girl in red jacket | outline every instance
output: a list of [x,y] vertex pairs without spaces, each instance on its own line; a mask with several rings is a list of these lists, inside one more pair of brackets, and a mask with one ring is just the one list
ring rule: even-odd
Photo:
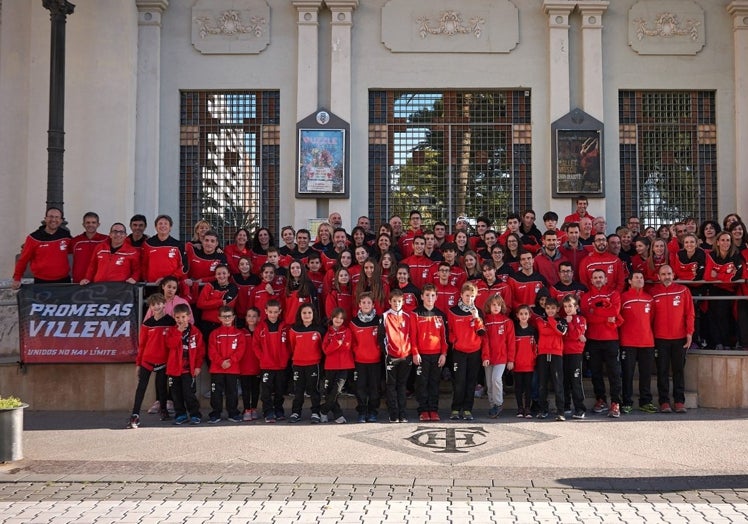
[[486,330],[486,335],[482,340],[482,363],[484,368],[490,406],[489,413],[489,418],[497,418],[503,409],[503,374],[507,365],[509,355],[513,350],[515,339],[514,324],[506,315],[506,304],[500,295],[494,294],[487,299],[484,305],[484,323]]
[[332,411],[335,422],[339,424],[347,423],[338,400],[346,381],[349,371],[354,370],[354,361],[352,349],[352,335],[346,324],[346,312],[340,307],[331,310],[331,324],[323,340],[322,348],[325,355],[324,367],[325,371],[324,389],[326,401],[321,408],[321,416],[322,422],[326,422],[328,413]]
[[513,371],[517,409],[517,418],[532,418],[531,412],[532,390],[532,378],[536,363],[538,334],[534,326],[530,325],[531,311],[529,305],[520,305],[516,312],[517,320],[515,327],[515,345],[513,355],[510,355],[506,368]]
[[352,346],[355,370],[354,377],[356,388],[358,422],[377,422],[380,403],[380,388],[382,372],[382,354],[378,342],[378,333],[381,317],[376,314],[372,298],[369,293],[363,293],[358,300],[359,311],[352,319],[350,326],[352,334]]
[[317,299],[315,286],[308,278],[306,274],[306,269],[300,261],[295,260],[290,263],[288,270],[288,277],[286,280],[284,294],[284,323],[291,324],[295,321],[296,314],[301,305],[306,304],[310,304],[317,309]]
[[311,423],[316,424],[321,422],[320,409],[320,365],[322,358],[322,345],[323,333],[317,317],[316,309],[309,304],[304,304],[298,310],[295,323],[288,332],[288,338],[291,355],[294,386],[294,397],[292,405],[292,413],[289,418],[290,423],[300,422],[305,393],[309,395],[311,402]]
[[579,301],[575,295],[568,295],[563,298],[563,316],[566,320],[568,329],[563,338],[564,403],[564,413],[571,412],[571,406],[573,400],[574,410],[572,416],[575,420],[585,418],[586,409],[584,403],[584,394],[582,380],[582,371],[583,353],[586,340],[585,334],[587,327],[586,319],[579,312]]
[[353,294],[352,287],[350,283],[350,274],[348,269],[344,267],[338,267],[335,273],[333,284],[325,300],[324,315],[329,316],[334,309],[339,308],[343,309],[348,315],[353,309]]
[[242,397],[244,410],[243,417],[243,421],[250,421],[257,420],[259,417],[257,410],[260,390],[260,363],[259,358],[253,349],[253,337],[260,318],[260,311],[255,308],[251,308],[246,311],[245,318],[245,352],[239,364],[240,371],[239,378],[242,390]]
[[[211,385],[211,396],[210,401],[212,410],[209,415],[209,423],[214,424],[220,422],[223,408],[224,394],[226,399],[226,409],[228,413],[228,420],[234,422],[242,422],[242,417],[238,409],[237,384],[240,372],[240,362],[245,352],[246,338],[244,332],[234,326],[235,314],[233,308],[225,305],[219,307],[218,314],[221,322],[221,326],[212,331],[209,338],[208,351],[210,363]],[[228,268],[225,269],[228,274]]]
[[230,281],[230,273],[227,265],[221,264],[215,268],[215,282],[209,282],[204,284],[197,301],[197,306],[201,312],[200,327],[205,338],[208,338],[211,332],[223,323],[219,319],[219,309],[223,306],[227,306],[233,309],[238,297],[238,290],[237,285]]

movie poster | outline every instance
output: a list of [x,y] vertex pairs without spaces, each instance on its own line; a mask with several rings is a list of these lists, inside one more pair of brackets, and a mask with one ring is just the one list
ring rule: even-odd
[[310,129],[299,129],[299,157],[298,190],[299,194],[320,194],[341,195],[345,193],[345,130],[339,129],[324,130]]
[[555,192],[559,194],[584,194],[589,195],[602,194],[601,148],[600,131],[596,130],[558,130],[556,138],[556,182]]

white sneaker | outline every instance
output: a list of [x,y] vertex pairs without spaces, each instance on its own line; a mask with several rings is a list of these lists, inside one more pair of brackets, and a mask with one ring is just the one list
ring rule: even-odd
[[329,421],[328,415],[324,414],[320,416],[320,419],[322,423],[328,423]]
[[147,413],[150,414],[156,414],[160,413],[161,408],[160,407],[160,403],[158,400],[154,402],[154,404],[148,409]]
[[341,416],[335,419],[335,423],[340,424],[344,424],[348,422],[344,416]]

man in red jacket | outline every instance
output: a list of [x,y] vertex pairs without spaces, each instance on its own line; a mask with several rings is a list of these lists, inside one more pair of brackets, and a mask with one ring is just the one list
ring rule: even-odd
[[126,242],[126,229],[124,224],[118,222],[111,225],[109,239],[97,245],[84,278],[80,281],[80,285],[86,285],[91,282],[126,282],[133,284],[140,280],[140,250]]
[[593,250],[589,255],[581,260],[579,271],[579,281],[590,289],[591,277],[593,272],[597,270],[602,270],[606,275],[606,279],[608,284],[620,293],[624,288],[626,275],[626,271],[622,261],[615,255],[607,251],[608,244],[606,235],[603,233],[596,233],[594,237]]
[[665,264],[659,268],[658,274],[660,282],[652,287],[651,292],[654,302],[655,317],[653,330],[657,352],[656,362],[657,366],[657,380],[660,409],[662,413],[672,413],[669,399],[669,375],[672,368],[673,386],[673,397],[676,413],[685,413],[685,379],[684,370],[687,351],[691,344],[694,329],[695,311],[691,294],[687,287],[673,282],[674,274],[671,266]]
[[50,207],[45,214],[44,225],[27,236],[23,246],[21,254],[16,263],[12,284],[12,289],[19,289],[21,285],[21,279],[29,262],[35,283],[70,283],[70,267],[68,257],[71,236],[68,230],[60,227],[63,219],[63,212],[58,208]]
[[83,216],[83,224],[84,232],[74,237],[71,242],[70,249],[73,256],[72,279],[74,283],[78,283],[85,278],[92,256],[98,249],[100,243],[107,240],[107,236],[97,231],[100,224],[100,220],[97,213],[90,211]]
[[[619,357],[619,344],[618,327],[621,323],[620,311],[621,305],[621,296],[615,289],[608,287],[606,273],[601,269],[597,269],[592,272],[591,281],[592,285],[587,293],[583,296],[582,305],[582,313],[587,317],[588,323],[586,351],[589,355],[589,366],[592,373],[592,380],[596,401],[592,412],[601,413],[607,411],[610,417],[618,418],[620,414],[620,407],[622,387],[621,376],[621,367]],[[611,400],[610,410],[607,407],[603,369],[607,367],[607,371]]]

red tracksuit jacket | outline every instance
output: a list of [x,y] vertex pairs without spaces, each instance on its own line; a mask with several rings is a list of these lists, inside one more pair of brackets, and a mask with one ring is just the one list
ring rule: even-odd
[[448,315],[449,337],[450,342],[453,348],[464,353],[473,353],[479,351],[482,345],[482,338],[485,334],[485,327],[482,319],[473,317],[472,313],[464,311],[457,305],[449,309]]
[[70,267],[68,257],[69,247],[72,240],[69,231],[59,228],[55,233],[50,235],[41,228],[26,237],[21,254],[16,263],[13,280],[21,280],[29,262],[31,263],[31,272],[35,278],[52,281],[67,278],[70,274]]
[[563,355],[563,333],[559,328],[559,319],[552,317],[545,318],[541,317],[537,317],[535,322],[539,337],[538,342],[538,354],[547,354],[560,356]]
[[621,295],[621,314],[623,321],[619,328],[620,346],[625,347],[633,347],[650,348],[654,347],[654,338],[652,329],[654,317],[653,301],[652,296],[642,290],[630,289]]
[[351,330],[344,325],[341,329],[337,330],[330,326],[324,337],[322,347],[325,357],[324,370],[349,370],[355,367],[352,346],[352,335]]
[[655,338],[672,340],[684,338],[688,335],[692,335],[694,331],[695,311],[691,294],[687,287],[680,284],[674,283],[667,287],[659,283],[652,287],[651,293],[654,303],[654,321],[653,332]]
[[155,365],[167,364],[168,350],[166,342],[166,338],[170,327],[176,325],[174,320],[170,315],[165,315],[157,320],[153,317],[146,320],[141,324],[139,336],[139,344],[138,353],[136,357],[136,365],[152,371]]
[[[180,376],[186,372],[195,377],[195,370],[201,368],[205,354],[205,345],[201,332],[194,326],[189,324],[185,333],[179,331],[176,326],[170,327],[167,332],[166,341],[168,352],[168,357],[166,370],[166,374],[170,376]],[[190,370],[185,371],[184,361],[185,339],[186,334],[186,347],[188,354],[187,364]]]
[[147,282],[154,282],[166,276],[173,276],[180,280],[185,279],[186,254],[182,243],[170,236],[166,239],[162,241],[156,236],[151,236],[143,243],[142,252],[142,278]]
[[591,279],[592,273],[597,270],[603,270],[607,276],[608,285],[620,292],[624,289],[626,277],[626,269],[623,263],[617,256],[607,252],[599,253],[593,250],[588,255],[580,261],[579,276],[579,281],[588,288],[592,288]]
[[245,352],[239,364],[240,375],[245,376],[256,376],[260,374],[261,370],[259,358],[254,350],[254,342],[253,340],[255,332],[244,329],[245,341]]
[[415,319],[416,329],[416,339],[417,353],[421,355],[446,355],[448,349],[447,338],[447,318],[445,314],[437,308],[429,310],[422,306],[418,306],[413,313]]
[[324,335],[320,332],[320,328],[314,325],[308,326],[293,325],[288,332],[288,341],[292,359],[293,366],[306,366],[318,364],[322,361],[322,340]]
[[397,312],[391,309],[383,314],[381,323],[382,329],[379,334],[380,342],[385,353],[393,358],[404,358],[408,356],[418,354],[418,349],[416,346],[416,339],[415,320],[412,314],[403,311]]
[[[243,331],[233,326],[227,327],[222,325],[211,332],[208,347],[208,352],[210,360],[210,374],[240,374],[240,369],[239,364],[245,352],[245,335]],[[230,360],[230,367],[224,369],[221,364],[226,360]]]
[[585,335],[587,328],[587,322],[584,316],[578,314],[576,315],[572,315],[572,320],[568,324],[568,328],[563,338],[563,354],[582,354],[584,350],[585,342],[578,340],[581,336]]
[[[622,321],[620,316],[621,298],[619,292],[607,286],[599,290],[592,287],[588,293],[584,295],[580,309],[587,319],[588,325],[587,338],[600,341],[618,340],[618,327]],[[616,317],[614,323],[608,320],[612,317]]]
[[538,337],[537,330],[531,325],[523,329],[518,323],[515,323],[515,344],[513,352],[509,356],[509,361],[514,363],[513,372],[534,372],[537,353],[537,343]]
[[425,283],[429,282],[434,263],[430,258],[423,256],[411,255],[401,261],[409,266],[410,280],[417,288],[421,289]]
[[95,282],[123,282],[131,278],[136,281],[140,281],[141,275],[140,267],[141,253],[139,249],[133,247],[126,242],[113,253],[110,240],[107,240],[98,244],[91,258],[89,266],[85,275],[85,279]]
[[233,308],[238,298],[238,289],[236,285],[230,282],[224,287],[219,286],[217,282],[204,284],[197,301],[197,306],[202,312],[202,320],[207,322],[220,323],[219,314],[219,308],[224,305],[228,306]]
[[491,366],[507,363],[510,355],[514,353],[515,337],[514,322],[503,314],[492,314],[490,313],[485,316],[484,323],[486,331],[486,336],[482,337],[482,355],[481,359],[484,361],[488,360]]
[[285,370],[290,360],[290,352],[287,341],[287,326],[280,321],[273,324],[266,318],[260,321],[252,338],[253,344],[253,349],[259,360],[261,369],[265,371],[274,371]]
[[352,346],[355,363],[368,364],[379,363],[382,359],[382,352],[379,346],[378,338],[378,334],[381,327],[380,323],[381,317],[376,315],[370,322],[364,322],[354,315],[349,326],[352,334]]
[[93,255],[98,249],[100,244],[104,241],[108,240],[108,236],[101,233],[95,233],[93,238],[89,239],[85,233],[73,237],[70,246],[70,250],[73,255],[72,280],[76,284],[85,278]]

